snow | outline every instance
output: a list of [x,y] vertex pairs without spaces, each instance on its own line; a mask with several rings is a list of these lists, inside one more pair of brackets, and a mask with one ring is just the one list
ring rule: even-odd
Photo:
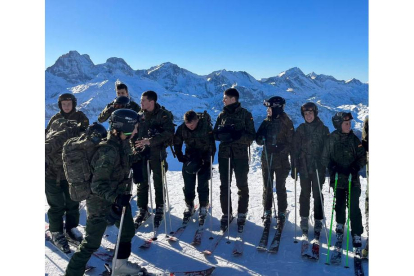
[[[325,265],[327,250],[327,242],[324,230],[321,235],[321,249],[320,260],[316,262],[302,259],[300,255],[301,242],[294,244],[295,226],[295,181],[289,176],[286,182],[289,216],[283,231],[280,248],[277,254],[258,252],[255,247],[259,242],[262,230],[262,172],[260,166],[259,156],[260,148],[254,147],[251,165],[248,177],[250,194],[249,209],[244,235],[245,242],[243,256],[237,257],[231,255],[236,234],[236,224],[234,220],[230,227],[230,244],[226,243],[227,237],[221,241],[212,256],[205,257],[200,251],[204,250],[209,243],[210,231],[210,217],[205,222],[206,229],[200,246],[195,247],[190,244],[197,227],[197,221],[190,222],[177,243],[170,243],[165,240],[164,223],[160,227],[160,235],[158,241],[154,242],[149,250],[138,249],[146,238],[151,236],[152,225],[147,223],[139,229],[132,241],[132,253],[130,260],[146,267],[150,272],[199,270],[212,266],[217,267],[212,275],[290,275],[294,276],[305,275],[309,276],[318,275],[353,275],[353,253],[349,252],[349,259],[350,269],[344,269],[346,254],[344,249],[343,262],[339,267]],[[171,226],[167,223],[168,232],[176,230],[180,225],[184,208],[183,182],[179,164],[175,159],[167,158],[172,170],[167,172],[167,179],[169,198],[171,209]],[[46,241],[45,246],[45,268],[48,275],[62,275],[68,261],[63,253],[57,251]],[[213,208],[212,229],[213,236],[218,233],[221,214],[219,195],[220,182],[217,163],[213,167]],[[328,234],[332,210],[333,190],[328,188],[328,178],[323,186],[323,193],[325,200],[325,212]],[[113,247],[116,241],[117,233],[117,227],[113,226],[106,229],[107,237],[102,240],[106,246]],[[85,275],[99,275],[104,269],[102,260],[92,257],[89,264],[98,267]],[[364,207],[365,203],[366,179],[361,177],[362,190],[360,200],[360,206],[364,225],[365,221]],[[299,217],[299,205],[300,185],[298,179],[297,186],[297,212],[296,235],[300,238]],[[234,175],[231,188],[233,209],[237,209],[237,191]],[[310,224],[310,238],[313,238],[313,207],[311,207]],[[86,212],[82,209],[80,223],[84,227],[86,220]],[[269,241],[275,233],[275,221],[273,217]],[[131,201],[133,215],[137,211],[136,198]],[[368,264],[363,261],[364,275],[369,275]],[[45,200],[45,219],[47,222],[47,213],[48,206]],[[362,235],[363,245],[366,241],[366,232]],[[346,248],[345,237],[343,247]],[[134,186],[134,196],[137,191]],[[350,250],[353,242],[350,242]]]

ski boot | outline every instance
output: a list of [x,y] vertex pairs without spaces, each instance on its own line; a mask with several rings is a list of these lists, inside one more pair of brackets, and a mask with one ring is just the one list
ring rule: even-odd
[[206,217],[207,215],[207,206],[202,206],[204,207],[200,207],[199,214],[199,224],[203,225]]
[[140,208],[139,212],[136,217],[134,221],[134,225],[135,229],[139,228],[142,223],[147,219],[149,218],[150,214],[146,208]]
[[361,236],[357,235],[354,235],[353,238],[353,246],[354,248],[358,248],[360,249],[362,245]]
[[68,242],[64,234],[60,232],[51,232],[52,237],[52,241],[55,246],[60,250],[65,253],[69,253],[71,252],[69,247]]
[[74,227],[69,230],[66,229],[66,237],[72,240],[76,243],[79,244],[81,243],[83,239],[83,234],[76,228],[78,227]]
[[238,232],[242,232],[246,221],[247,214],[245,213],[238,213],[237,222],[238,228]]
[[309,221],[308,217],[301,217],[300,226],[300,227],[302,231],[302,236],[306,236],[307,238],[308,234],[309,226]]
[[115,261],[115,265],[113,266],[114,274],[115,275],[119,276],[124,275],[148,275],[147,270],[138,265],[139,264],[129,262],[127,259],[116,259]]
[[231,223],[232,219],[233,221],[233,217],[231,214],[230,221],[228,215],[222,215],[222,217],[220,221],[220,228],[222,231],[226,231],[227,227],[228,227],[228,223]]
[[279,228],[283,228],[286,218],[286,212],[278,212],[277,221],[277,227]]
[[187,223],[190,219],[193,214],[194,214],[195,210],[194,205],[186,204],[186,207],[183,214],[184,215],[183,219],[183,223]]
[[163,218],[164,211],[164,207],[162,206],[158,207],[157,206],[154,218],[154,227],[157,228],[159,227]]
[[342,224],[337,224],[335,229],[337,241],[338,241],[342,242],[343,238],[344,230],[344,225]]
[[368,254],[369,242],[369,238],[367,238],[367,242],[365,248],[363,249],[361,255],[362,253],[362,258],[368,258]]
[[322,220],[315,219],[314,232],[314,239],[319,241],[320,235],[322,230],[323,224]]
[[271,217],[272,213],[271,210],[265,210],[263,215],[262,217],[262,221],[264,225],[264,226],[269,225],[270,225],[271,221]]

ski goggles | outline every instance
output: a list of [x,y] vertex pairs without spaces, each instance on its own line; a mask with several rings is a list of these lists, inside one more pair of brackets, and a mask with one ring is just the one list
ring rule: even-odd
[[281,107],[279,108],[283,107],[283,105],[276,103],[272,103],[268,101],[264,100],[263,103],[264,106],[273,108],[276,107]]

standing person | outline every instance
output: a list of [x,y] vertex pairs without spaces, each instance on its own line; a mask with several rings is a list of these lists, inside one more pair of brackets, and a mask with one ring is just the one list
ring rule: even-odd
[[[46,160],[58,160],[51,162],[46,162],[45,181],[45,192],[49,208],[48,212],[49,226],[53,241],[57,247],[63,251],[69,250],[68,243],[64,233],[74,240],[82,241],[82,233],[76,228],[79,223],[79,202],[71,200],[69,192],[69,186],[64,173],[62,158],[63,140],[59,144],[60,149],[53,149],[52,157],[47,156]],[[59,96],[58,101],[60,112],[52,116],[45,130],[47,134],[54,122],[70,120],[77,122],[80,130],[85,130],[89,124],[89,120],[82,111],[76,111],[77,100],[72,94],[66,93]],[[65,215],[65,230],[63,219]]]
[[84,239],[77,250],[73,255],[66,269],[65,276],[79,276],[84,274],[85,267],[93,252],[97,250],[100,246],[102,238],[107,226],[114,224],[118,227],[121,219],[122,208],[126,207],[120,240],[118,247],[118,253],[115,263],[111,264],[115,275],[137,274],[144,270],[139,265],[128,262],[127,260],[131,253],[131,241],[135,233],[130,203],[129,202],[131,197],[130,190],[131,181],[129,177],[131,168],[129,160],[129,154],[130,149],[129,140],[137,131],[138,121],[138,114],[134,111],[126,109],[119,109],[111,114],[109,121],[110,129],[107,137],[107,141],[101,142],[91,161],[92,176],[91,187],[92,193],[86,201],[87,211],[86,234]]
[[[238,217],[237,222],[238,226],[244,226],[246,219],[248,209],[249,195],[248,180],[247,176],[249,171],[249,158],[248,149],[255,136],[254,121],[251,113],[242,107],[239,101],[239,92],[234,88],[228,88],[224,93],[223,100],[224,106],[223,110],[218,117],[214,129],[214,139],[220,141],[218,157],[219,169],[221,185],[220,188],[220,197],[221,207],[223,214],[221,220],[221,230],[227,229],[228,222],[233,219],[233,215],[230,198],[230,210],[228,210],[228,192],[233,170],[236,178],[236,184],[238,188]],[[230,173],[230,183],[227,179]],[[229,158],[231,163],[229,169]],[[227,216],[230,212],[230,218]]]
[[[119,81],[118,81],[116,82],[115,83],[115,89],[117,98],[112,102],[108,104],[100,114],[98,117],[98,121],[101,123],[105,122],[115,110],[121,108],[125,108],[133,110],[138,113],[141,109],[139,105],[131,99],[129,94],[127,85],[124,84]],[[124,101],[126,100],[122,97],[126,97],[130,100],[128,101]]]
[[[178,127],[174,137],[174,150],[177,156],[179,162],[183,163],[182,172],[184,183],[183,189],[185,198],[186,208],[184,212],[184,220],[188,220],[194,212],[195,186],[198,177],[198,186],[197,191],[199,196],[200,208],[199,217],[203,221],[207,213],[209,190],[208,181],[210,180],[211,166],[211,157],[215,155],[216,149],[210,115],[206,112],[198,114],[192,110],[184,113],[184,122]],[[183,143],[185,143],[185,154],[183,154],[182,149]]]
[[167,171],[167,167],[166,156],[167,158],[166,148],[173,138],[174,130],[173,117],[171,113],[157,103],[157,94],[153,91],[145,91],[141,97],[141,102],[142,110],[140,113],[142,116],[140,120],[140,127],[136,136],[135,146],[139,148],[144,159],[140,164],[143,177],[138,184],[137,191],[137,203],[139,210],[137,217],[135,218],[135,222],[138,226],[149,216],[148,209],[148,191],[149,187],[147,171],[147,160],[149,160],[150,169],[153,174],[153,178],[155,193],[156,213],[154,219],[154,225],[157,229],[163,218],[164,203],[163,198],[163,188],[162,169],[161,162],[164,161]]
[[[353,241],[353,247],[360,250],[361,244],[361,234],[363,233],[362,218],[359,203],[359,198],[361,194],[361,188],[358,171],[366,164],[366,153],[360,141],[351,129],[351,121],[353,118],[351,113],[337,112],[331,119],[336,130],[332,132],[324,146],[322,157],[322,165],[328,167],[330,174],[330,186],[334,187],[336,172],[338,175],[336,194],[336,203],[335,207],[336,217],[336,228],[337,240],[342,240],[344,231],[344,224],[346,220],[346,216],[347,200],[350,200],[350,218]],[[350,174],[352,175],[351,192],[350,199],[348,192],[349,187],[348,178]]]
[[264,106],[267,106],[267,118],[263,121],[258,130],[256,136],[256,144],[264,146],[261,158],[261,162],[263,181],[263,202],[264,211],[263,220],[265,225],[270,223],[273,194],[273,180],[275,174],[276,182],[277,206],[278,211],[277,220],[277,225],[283,225],[285,221],[287,205],[286,180],[289,174],[290,169],[290,165],[288,157],[290,153],[293,140],[294,131],[294,127],[292,122],[288,115],[283,111],[286,103],[284,98],[278,96],[274,96],[269,99],[264,101]]
[[367,242],[365,247],[361,254],[365,257],[369,256],[368,255],[369,239],[369,149],[368,144],[369,146],[368,131],[369,120],[368,116],[364,119],[364,123],[362,133],[362,144],[366,152],[367,156],[366,173],[367,181],[367,185],[365,203],[366,226],[367,236],[368,234]]
[[[301,114],[306,122],[299,125],[295,132],[293,141],[292,158],[292,166],[291,175],[293,179],[296,179],[295,170],[300,173],[300,183],[301,187],[300,200],[300,215],[301,219],[300,226],[304,236],[308,236],[308,225],[310,209],[310,202],[311,190],[314,200],[314,238],[319,239],[323,224],[323,195],[321,199],[322,192],[320,189],[325,181],[325,174],[326,168],[321,165],[321,156],[324,145],[330,133],[329,130],[323,123],[318,116],[318,108],[313,102],[308,102],[301,106]],[[319,179],[318,183],[316,170],[318,171]]]

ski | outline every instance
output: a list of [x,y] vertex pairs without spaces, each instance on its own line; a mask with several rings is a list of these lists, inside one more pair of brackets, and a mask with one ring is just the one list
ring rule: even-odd
[[[169,241],[176,242],[181,235],[182,235],[186,228],[192,217],[196,212],[197,211],[195,211],[188,217],[184,217],[181,225],[168,239]],[[196,210],[198,206],[196,204],[193,209]]]
[[359,248],[354,248],[354,267],[355,275],[358,276],[364,276],[364,274],[362,266],[361,255],[361,249]]
[[236,239],[234,245],[233,251],[233,255],[238,256],[242,255],[243,253],[243,234],[244,226],[242,225],[240,226],[238,226],[238,231]]
[[155,228],[154,232],[152,237],[145,240],[144,242],[139,248],[143,249],[147,249],[150,248],[151,245],[153,241],[157,240],[157,234],[158,228]]
[[301,252],[301,256],[309,258],[311,254],[311,247],[308,239],[308,235],[307,234],[303,234],[302,237]]
[[[228,228],[227,228],[223,230],[220,230],[220,232],[209,245],[202,253],[203,253],[206,255],[212,255],[217,246],[224,237],[225,237],[228,230]],[[231,222],[230,220],[230,225],[232,221],[233,221],[234,217],[233,215]]]
[[261,238],[257,247],[256,246],[257,250],[262,251],[266,251],[267,249],[268,240],[269,236],[270,228],[270,222],[265,224]]
[[284,226],[285,221],[288,219],[289,211],[286,212],[285,220],[282,224],[278,225],[277,224],[276,232],[270,246],[268,250],[269,253],[277,253],[279,249],[280,241],[282,233]]
[[194,246],[199,245],[201,244],[202,236],[204,232],[204,225],[199,225],[199,228],[196,230],[193,240],[191,244]]
[[337,240],[334,246],[334,249],[331,256],[330,263],[334,265],[339,265],[341,264],[342,252],[342,240],[339,240],[338,242]]
[[[148,276],[208,276],[212,274],[212,273],[215,269],[215,267],[211,267],[203,270],[192,271],[174,272],[166,272],[156,273],[144,272],[137,275]],[[99,275],[105,276],[109,276],[112,274],[112,270],[108,263],[103,266],[105,267],[105,271]]]

